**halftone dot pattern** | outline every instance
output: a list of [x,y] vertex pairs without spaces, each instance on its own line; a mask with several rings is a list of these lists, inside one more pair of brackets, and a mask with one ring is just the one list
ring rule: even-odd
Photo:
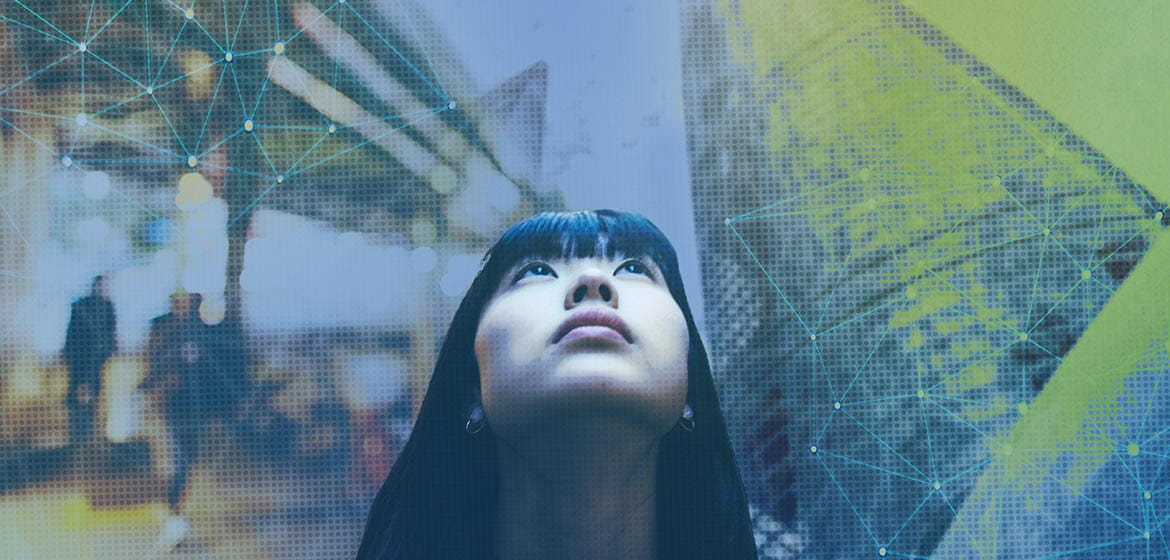
[[[557,198],[533,191],[541,146],[547,69],[540,63],[486,92],[478,92],[432,21],[412,2],[244,0],[96,0],[78,3],[9,1],[0,7],[0,239],[0,537],[6,558],[91,557],[351,558],[359,542],[370,502],[407,437],[449,319],[490,240],[507,225],[537,209],[559,209]],[[118,304],[117,350],[102,356],[114,327],[68,301],[88,301],[90,278],[108,270],[106,298]],[[201,294],[188,312],[166,307],[171,292]],[[159,399],[173,382],[189,399]]]
[[1170,371],[1163,342],[1123,375],[1127,386],[1108,388],[1084,411],[1055,413],[1063,444],[1050,455],[1013,460],[1008,435],[1025,417],[1069,352],[1165,227],[1166,207],[1050,115],[915,14],[894,2],[850,2],[816,6],[760,2],[692,6],[685,10],[684,57],[696,214],[702,245],[713,354],[755,518],[761,557],[1122,557],[1166,553],[1157,493],[1143,494],[1162,477],[1162,451],[1136,442],[1157,442],[1168,404],[1158,388]]
[[[456,99],[471,88],[434,28],[403,2],[387,17],[365,2],[102,0],[76,3],[11,0],[0,8],[0,269],[0,540],[12,557],[160,557],[321,558],[353,556],[370,496],[405,437],[453,306],[478,266],[478,255],[502,226],[534,210],[559,208],[557,195],[537,192],[546,68],[539,63],[478,99]],[[856,2],[805,10],[779,3],[687,3],[682,10],[686,107],[712,361],[748,491],[761,557],[1128,557],[1170,552],[1166,537],[1167,351],[1163,343],[1133,357],[1131,369],[1069,422],[1055,452],[1023,462],[1006,435],[1035,412],[1051,377],[1166,226],[1167,209],[1087,143],[925,21],[893,2]],[[66,406],[72,368],[53,351],[67,342],[26,326],[45,315],[84,317],[94,332],[109,334],[93,313],[43,305],[47,292],[84,295],[89,271],[129,268],[110,282],[118,301],[165,301],[170,291],[137,294],[142,278],[183,272],[177,286],[203,295],[196,334],[172,347],[179,361],[232,356],[235,320],[268,301],[287,306],[267,321],[313,318],[302,332],[259,327],[251,338],[250,391],[233,395],[230,378],[201,391],[197,410],[174,416],[133,390],[149,373],[151,328],[118,336],[131,342],[103,363],[104,398]],[[359,288],[410,270],[426,278],[385,300],[364,301]],[[195,445],[198,451],[176,523],[163,500]],[[349,297],[299,306],[314,277]],[[105,444],[67,445],[83,418]],[[352,328],[342,318],[363,315],[417,319]],[[348,273],[354,260],[379,263],[373,279]],[[226,286],[191,262],[227,267]],[[231,418],[198,418],[229,402],[239,406]],[[488,127],[510,130],[511,142],[492,143]],[[272,265],[248,269],[244,250]],[[166,306],[118,313],[164,314]],[[101,334],[81,335],[92,350]],[[137,434],[129,417],[152,428]]]
[[[440,158],[462,148],[445,125],[418,125],[458,106],[440,87],[385,36],[353,3],[337,2],[318,8],[311,4],[229,3],[192,7],[129,1],[122,3],[95,3],[88,13],[56,5],[41,11],[17,2],[5,16],[14,53],[12,78],[0,92],[10,117],[8,129],[36,143],[51,160],[45,162],[72,172],[152,173],[167,179],[192,171],[214,179],[226,174],[254,179],[251,199],[227,219],[232,225],[259,202],[316,169],[373,164],[362,149],[378,146],[398,154],[397,162],[416,177],[443,172]],[[167,222],[172,207],[198,195],[181,189],[176,200],[112,189],[127,204]],[[60,98],[42,104],[32,103],[50,86]],[[409,52],[424,67],[425,52]],[[22,105],[49,105],[36,111]],[[422,146],[438,145],[434,154]]]

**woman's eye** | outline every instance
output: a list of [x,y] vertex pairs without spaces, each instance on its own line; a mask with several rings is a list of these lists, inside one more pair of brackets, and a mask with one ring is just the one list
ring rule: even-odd
[[634,274],[641,274],[649,277],[653,277],[648,267],[639,261],[632,260],[624,263],[619,267],[619,272],[626,272]]
[[529,276],[555,276],[555,274],[550,266],[544,263],[533,263],[523,268],[517,275],[516,278],[517,281]]

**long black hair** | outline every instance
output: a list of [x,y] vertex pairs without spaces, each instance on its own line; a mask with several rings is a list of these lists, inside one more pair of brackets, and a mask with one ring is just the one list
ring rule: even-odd
[[660,559],[756,559],[755,544],[742,481],[738,473],[711,374],[709,361],[686,299],[674,249],[660,230],[640,214],[609,210],[539,214],[513,225],[485,255],[481,268],[455,314],[439,354],[429,386],[410,437],[372,505],[357,558],[361,560],[466,559],[493,559],[498,490],[495,438],[490,434],[490,417],[484,431],[471,435],[465,429],[470,409],[476,403],[480,379],[473,345],[480,316],[505,272],[523,258],[548,259],[629,256],[650,258],[660,267],[671,294],[686,318],[690,339],[687,401],[694,411],[695,427],[690,433],[676,425],[660,442],[656,481],[657,554]]

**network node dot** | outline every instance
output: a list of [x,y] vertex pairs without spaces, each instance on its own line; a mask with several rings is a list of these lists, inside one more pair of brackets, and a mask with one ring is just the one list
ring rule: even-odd
[[1159,211],[1155,213],[1154,217],[1156,221],[1160,221],[1164,218],[1164,213]]
[[1144,491],[1143,496],[1144,499],[1149,500],[1153,497],[1149,491]]
[[278,175],[276,179],[276,182],[279,184],[283,183],[285,178],[284,175]]
[[448,109],[453,110],[457,107],[457,106],[456,102],[452,101],[448,103]]
[[838,400],[836,403],[835,401],[833,407],[838,410],[841,408],[841,404]]
[[858,176],[860,180],[866,181],[871,178],[871,172],[868,167],[864,167],[859,170]]
[[243,127],[246,132],[252,132],[254,129],[254,123],[252,119],[246,119],[243,124]]
[[1131,442],[1127,446],[1127,451],[1129,455],[1134,456],[1139,455],[1140,451],[1140,446],[1136,443]]
[[818,449],[817,446],[814,445],[810,447],[810,452],[814,454],[817,453]]
[[920,398],[924,398],[925,396],[925,391],[921,389],[920,388],[917,392],[917,397]]
[[939,481],[935,481],[933,484],[933,488],[937,490],[941,489],[941,482]]
[[230,51],[224,53],[224,60],[229,63],[231,63],[234,59],[234,54]]
[[1091,271],[1087,269],[1081,271],[1081,278],[1084,279],[1089,279],[1091,276]]
[[811,340],[815,341],[817,338],[816,334],[811,334],[810,337]]
[[285,44],[282,42],[276,42],[273,48],[273,52],[278,55],[282,55],[285,50]]
[[75,118],[77,126],[82,127],[86,126],[88,123],[88,116],[84,113],[78,113]]
[[338,3],[341,4],[346,4],[347,2],[347,0],[338,0]]
[[332,124],[328,126],[328,133],[330,134],[334,134],[336,131],[336,126]]
[[997,187],[1002,186],[1002,178],[999,176],[995,176],[992,180],[992,184]]
[[1026,402],[1021,402],[1017,404],[1017,410],[1020,415],[1025,415],[1028,409],[1028,406]]
[[198,158],[194,155],[188,155],[186,162],[189,167],[192,168],[196,167],[198,163]]
[[189,20],[193,19],[194,15],[194,11],[192,8],[188,8],[185,12],[185,18]]
[[88,48],[86,43],[83,42],[78,44],[78,51],[83,53],[87,52]]
[[60,161],[62,166],[67,168],[72,166],[73,162],[71,156],[65,154]]
[[148,86],[145,91],[147,95],[153,95],[154,93],[154,89],[152,86]]
[[1146,539],[1150,539],[1151,537],[1151,535],[1149,531],[1144,531],[1143,533],[1143,537]]
[[724,222],[726,225],[730,225],[731,223],[731,218],[727,217],[729,218],[725,218]]
[[887,550],[885,547],[881,547],[878,551],[878,555],[884,558],[887,554]]
[[1028,340],[1028,334],[1025,332],[1019,332],[1018,335],[1019,340],[1024,341]]
[[1047,236],[1051,235],[1051,229],[1046,227],[1042,231],[1043,235]]

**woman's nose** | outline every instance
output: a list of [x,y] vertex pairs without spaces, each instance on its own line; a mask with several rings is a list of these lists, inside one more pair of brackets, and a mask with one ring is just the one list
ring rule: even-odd
[[618,294],[609,277],[599,270],[587,270],[580,274],[566,296],[565,305],[567,310],[591,299],[599,301],[612,307],[616,307],[618,303]]

